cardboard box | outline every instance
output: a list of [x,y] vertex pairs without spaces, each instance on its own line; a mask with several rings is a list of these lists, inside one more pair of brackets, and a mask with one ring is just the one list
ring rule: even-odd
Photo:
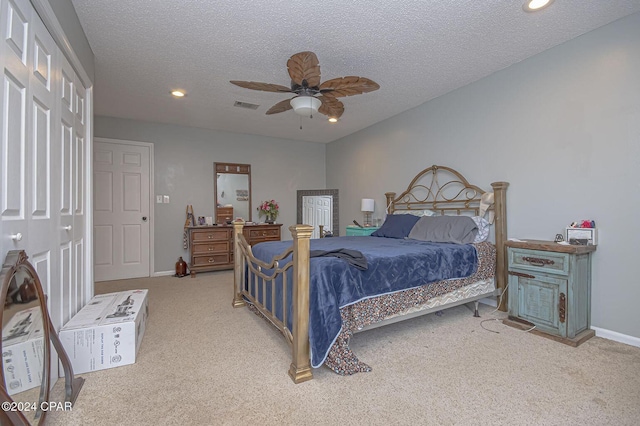
[[[2,356],[5,388],[10,396],[41,385],[43,370],[43,343],[44,335],[41,308],[37,306],[17,311],[2,330]],[[19,307],[15,303],[13,307]]]
[[147,290],[133,290],[122,292],[97,295],[66,324],[62,328],[58,334],[70,360],[75,374],[101,370],[135,363],[136,357],[144,334],[148,312],[148,305]]

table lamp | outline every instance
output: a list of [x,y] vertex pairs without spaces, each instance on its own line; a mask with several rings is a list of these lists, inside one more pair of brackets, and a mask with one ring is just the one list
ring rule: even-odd
[[371,221],[371,214],[373,213],[374,209],[374,199],[362,199],[361,204],[361,210],[364,214],[364,227],[368,227],[372,226]]

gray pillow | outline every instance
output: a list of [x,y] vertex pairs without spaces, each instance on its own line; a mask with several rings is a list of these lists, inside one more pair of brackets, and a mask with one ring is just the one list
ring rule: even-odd
[[472,217],[462,216],[423,216],[418,220],[409,233],[408,238],[422,241],[437,242],[448,242],[464,244],[473,243],[478,232],[478,228]]

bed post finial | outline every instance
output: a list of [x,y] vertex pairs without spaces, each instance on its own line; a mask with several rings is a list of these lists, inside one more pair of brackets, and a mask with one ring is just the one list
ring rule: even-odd
[[292,342],[292,361],[289,371],[290,378],[297,384],[313,378],[310,362],[309,325],[309,263],[310,239],[314,228],[309,225],[295,225],[289,227],[293,238],[293,263],[294,267],[293,288],[293,319]]
[[[507,238],[506,193],[509,183],[507,182],[495,182],[491,184],[494,191],[495,233],[496,255],[496,287],[502,291],[506,288],[507,276],[506,259],[507,259],[505,243]],[[505,293],[500,299],[501,302],[498,308],[502,311],[507,311],[507,305],[508,295]]]
[[242,285],[244,270],[242,266],[243,258],[240,253],[240,243],[239,238],[243,231],[244,221],[235,222],[234,220],[233,224],[234,258],[234,295],[232,305],[235,308],[245,306],[245,302],[242,296]]
[[395,199],[396,193],[394,192],[387,192],[386,194],[385,192],[386,202],[386,214],[393,214],[394,209],[393,200]]

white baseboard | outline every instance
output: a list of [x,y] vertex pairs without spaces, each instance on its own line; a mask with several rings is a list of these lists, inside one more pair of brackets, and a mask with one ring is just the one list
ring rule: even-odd
[[168,276],[175,275],[175,271],[161,271],[159,272],[154,272],[152,276],[155,277]]
[[609,330],[596,327],[590,327],[596,332],[596,336],[626,344],[636,347],[640,347],[640,338],[635,337]]

